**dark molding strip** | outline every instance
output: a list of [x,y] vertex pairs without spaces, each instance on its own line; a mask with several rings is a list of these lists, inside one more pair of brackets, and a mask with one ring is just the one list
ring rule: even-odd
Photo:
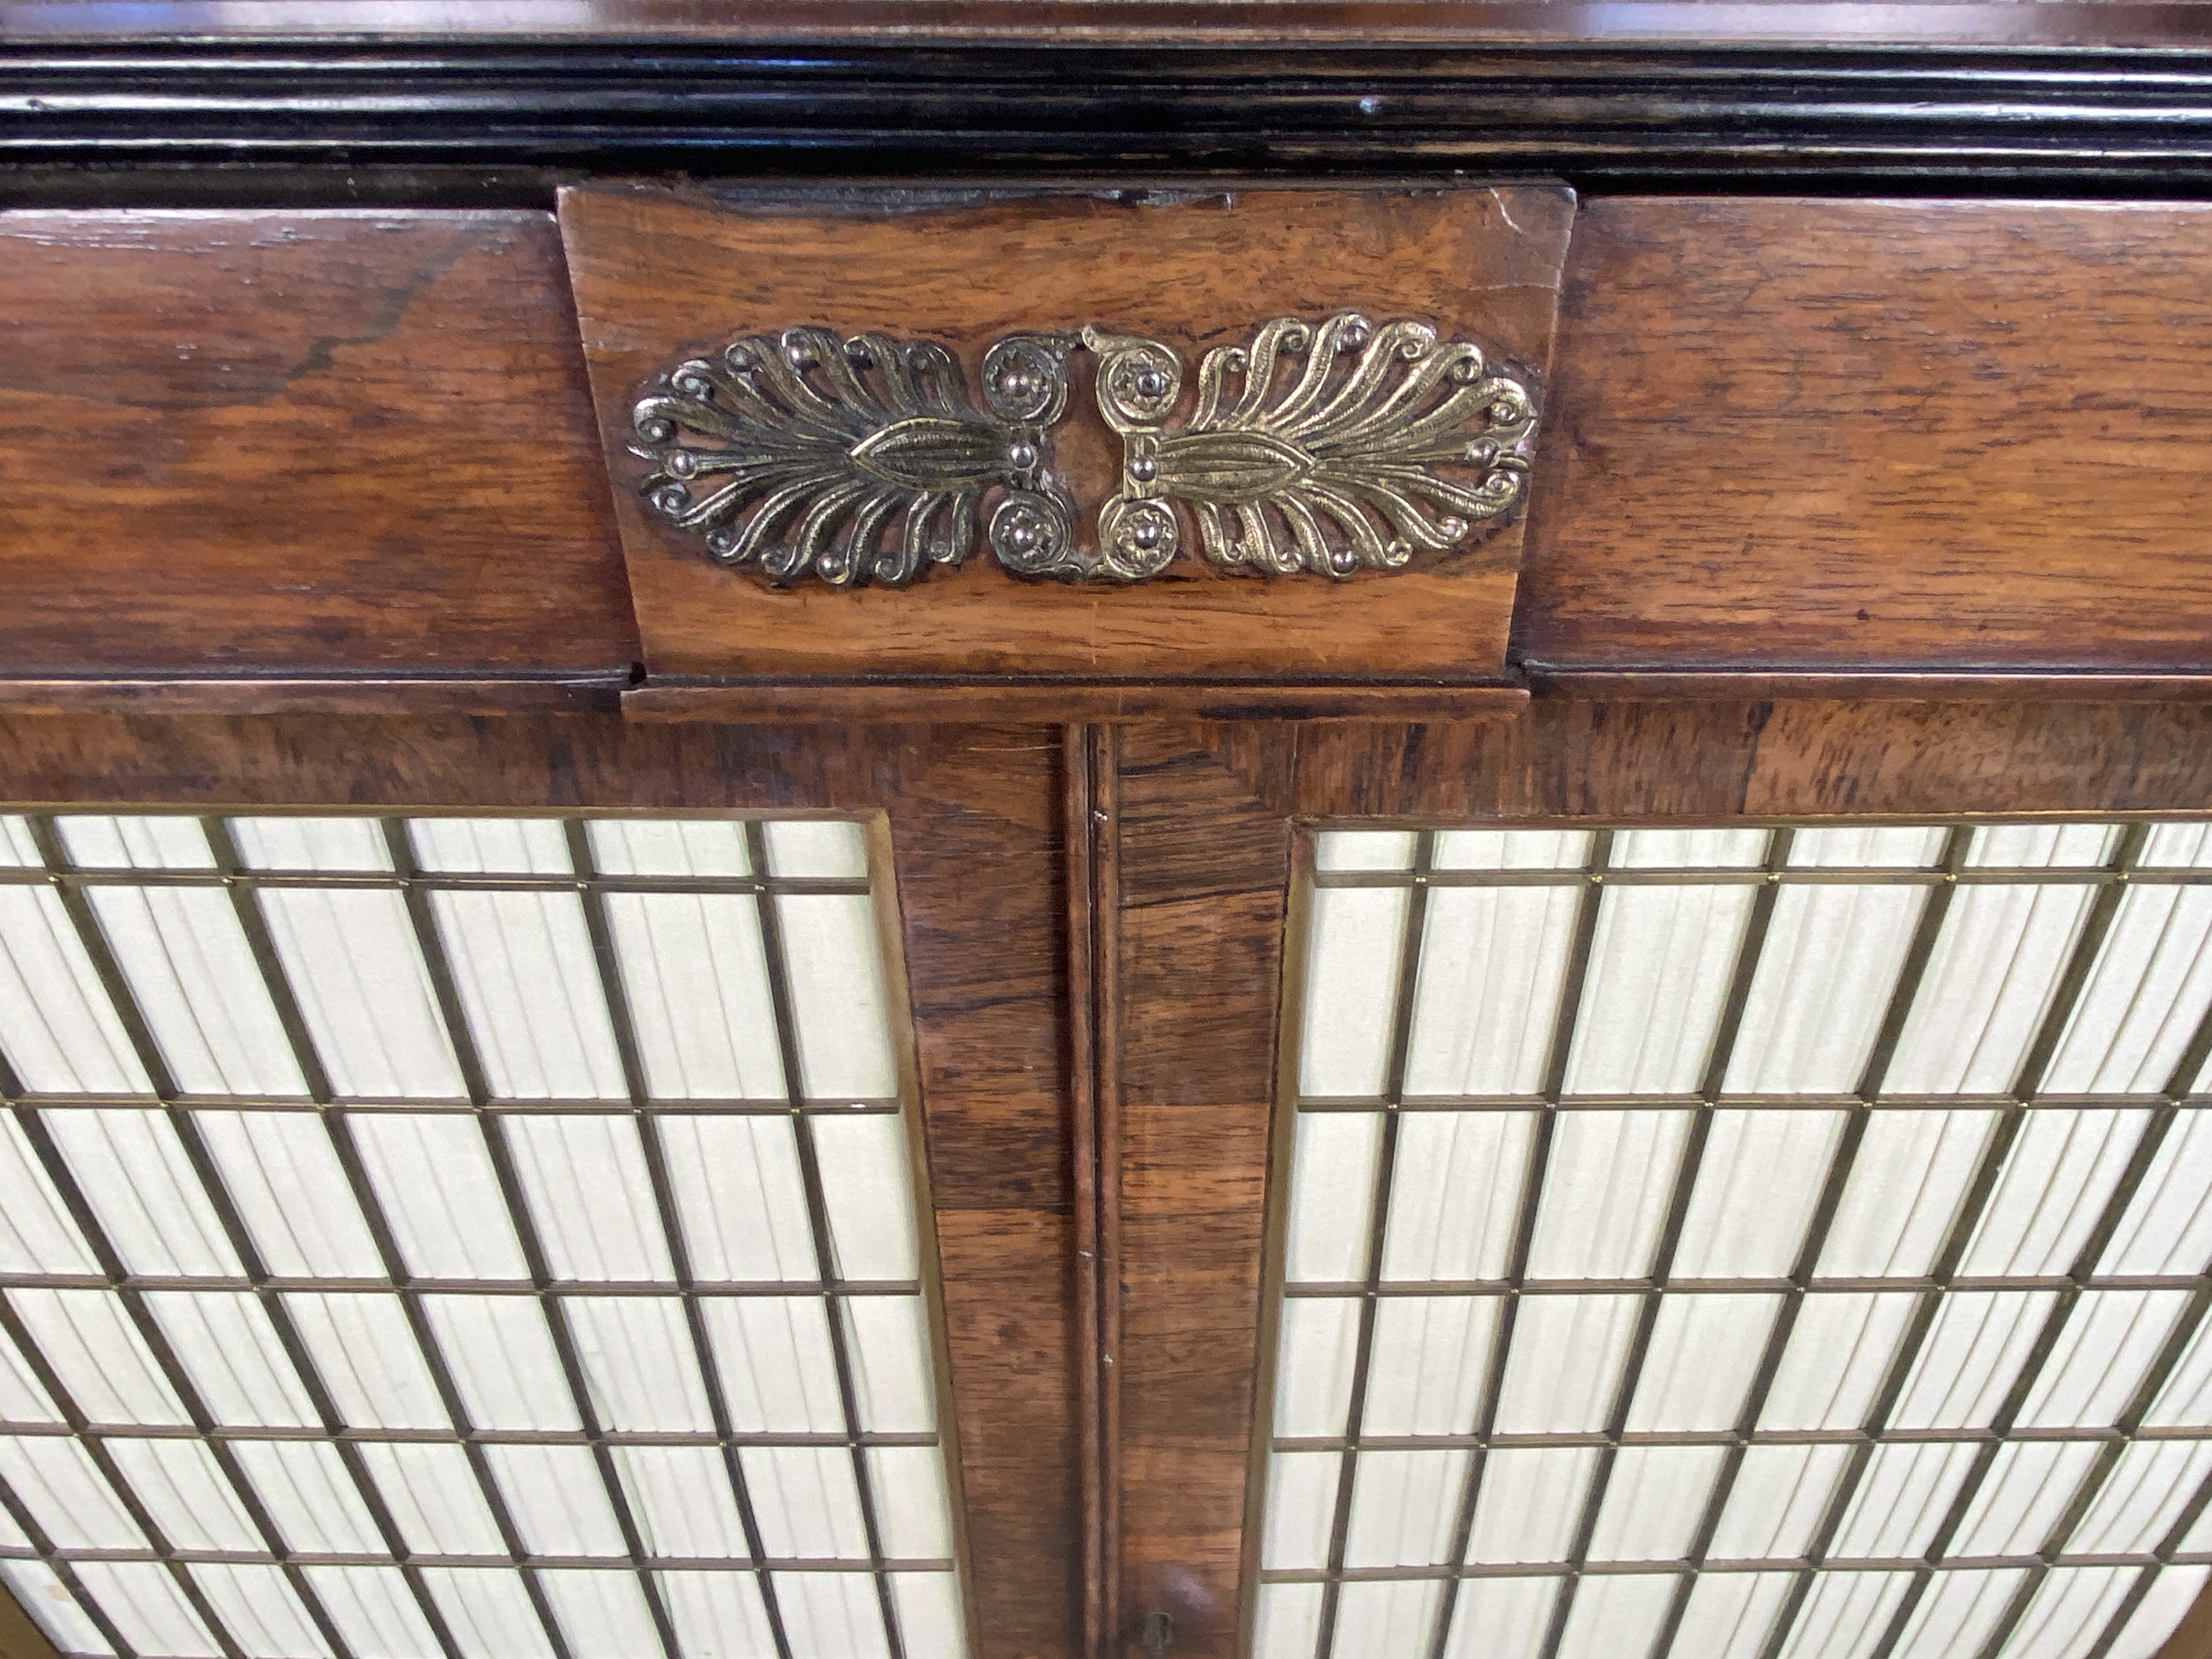
[[884,722],[1109,724],[1151,720],[1407,720],[1510,718],[1526,708],[1528,693],[1516,685],[1361,683],[1327,684],[1185,680],[1085,681],[1041,677],[1021,679],[888,679],[868,681],[651,681],[622,696],[623,713],[635,720],[730,723]]
[[622,683],[508,678],[204,678],[149,677],[137,678],[0,678],[0,714],[100,714],[161,715],[319,714],[501,714],[518,712],[611,712],[618,708]]
[[1698,43],[1680,40],[1364,41],[1326,38],[1359,7],[1316,7],[1310,34],[1286,40],[1287,23],[1197,39],[1069,37],[951,39],[925,28],[893,45],[886,30],[748,43],[511,38],[408,42],[332,36],[132,42],[39,38],[21,27],[52,7],[0,7],[0,200],[102,200],[147,191],[165,169],[222,164],[214,188],[250,194],[263,169],[338,199],[542,199],[561,177],[629,173],[766,178],[1011,176],[1154,182],[1164,177],[1556,175],[1585,190],[1974,188],[2126,196],[2188,193],[2212,186],[2212,13],[2172,28],[2176,47]]
[[1756,702],[1778,700],[1910,701],[1945,703],[1985,702],[2212,703],[2212,673],[2130,674],[2104,672],[1906,671],[1579,671],[1528,665],[1525,674],[1534,697],[1595,701],[1693,702]]
[[1345,42],[1768,43],[2175,46],[2212,37],[2212,21],[2192,0],[2041,0],[2031,8],[2010,0],[1913,0],[1910,5],[1838,5],[1832,0],[569,0],[550,8],[526,0],[481,0],[441,7],[434,27],[416,0],[182,0],[119,7],[102,0],[0,0],[0,36],[59,39],[609,39],[773,45],[829,40],[1267,42],[1295,35]]
[[1085,680],[1055,677],[769,680],[650,678],[641,684],[484,678],[0,678],[0,714],[103,714],[173,715],[610,714],[644,721],[750,725],[823,722],[1113,724],[1157,720],[1446,721],[1518,717],[1534,701],[1605,702],[1916,702],[1944,704],[1995,703],[2212,704],[2212,675],[2088,672],[1577,672],[1528,668],[1525,684],[1364,680],[1301,684],[1193,679]]

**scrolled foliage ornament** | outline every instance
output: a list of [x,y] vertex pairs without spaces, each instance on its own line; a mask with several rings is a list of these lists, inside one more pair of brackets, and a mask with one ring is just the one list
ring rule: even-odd
[[[1211,349],[1198,363],[1194,409],[1178,423],[1186,365],[1170,345],[1091,325],[1074,335],[1009,334],[985,352],[980,408],[954,356],[939,344],[805,328],[734,342],[716,359],[680,362],[634,408],[635,453],[653,465],[638,488],[676,528],[702,535],[711,558],[759,568],[774,581],[905,586],[932,564],[963,564],[981,541],[1017,577],[1133,584],[1162,576],[1188,550],[1222,569],[1344,579],[1459,546],[1508,515],[1524,497],[1537,410],[1525,385],[1491,366],[1480,347],[1407,319],[1377,325],[1348,310],[1317,324],[1281,317],[1259,327],[1247,344]],[[1122,441],[1121,488],[1097,508],[1095,549],[1077,546],[1078,507],[1050,472],[1049,434],[1067,405],[1072,354],[1080,349],[1097,358],[1094,396],[1101,416]]]
[[703,534],[708,556],[721,564],[757,565],[775,582],[791,585],[811,576],[836,586],[907,586],[930,564],[959,565],[971,555],[986,495],[997,495],[988,532],[994,551],[1021,574],[1053,575],[1069,556],[1073,509],[1045,479],[1046,429],[1066,407],[1067,346],[1046,336],[1014,335],[994,343],[984,359],[984,408],[972,402],[959,362],[945,347],[866,332],[842,341],[827,329],[792,328],[775,338],[740,338],[719,356],[680,362],[633,410],[634,453],[654,465],[639,486],[652,507],[680,530]]

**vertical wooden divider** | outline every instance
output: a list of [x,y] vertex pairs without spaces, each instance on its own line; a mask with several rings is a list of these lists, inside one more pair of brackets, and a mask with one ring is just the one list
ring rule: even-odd
[[1102,1648],[1118,1636],[1116,1607],[1103,1599],[1120,1575],[1121,1509],[1121,1176],[1118,1152],[1122,1139],[1121,956],[1118,918],[1121,884],[1119,728],[1103,726],[1091,728],[1090,812],[1095,847],[1091,915],[1098,976],[1097,1017],[1094,1023],[1098,1139],[1094,1152],[1098,1282],[1103,1288],[1097,1318],[1097,1415],[1102,1455],[1095,1475],[1098,1487],[1097,1585],[1102,1601],[1099,1638]]
[[1072,724],[1064,732],[1064,830],[1066,843],[1070,1103],[1073,1171],[1076,1354],[1083,1556],[1082,1629],[1085,1659],[1103,1652],[1111,1551],[1105,1513],[1113,1442],[1107,1431],[1105,1310],[1114,1302],[1102,1240],[1107,1225],[1102,1193],[1101,1085],[1102,1030],[1111,1030],[1111,1012],[1101,1004],[1112,979],[1101,973],[1101,918],[1111,911],[1101,903],[1099,840],[1111,833],[1110,809],[1096,807],[1103,736],[1099,727]]
[[1152,1614],[1172,1620],[1171,1659],[1226,1659],[1235,1648],[1260,1293],[1260,1266],[1297,726],[1275,722],[1232,726],[1133,724],[1109,739],[1096,776],[1118,797],[1092,801],[1103,857],[1099,1112],[1105,1283],[1104,1421],[1110,1433],[1105,1474],[1106,1655],[1135,1654]]

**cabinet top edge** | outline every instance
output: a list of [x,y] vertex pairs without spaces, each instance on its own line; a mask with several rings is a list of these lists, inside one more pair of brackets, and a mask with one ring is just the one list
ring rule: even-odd
[[2051,0],[2046,3],[1841,4],[1833,0],[1783,0],[1768,5],[1717,0],[1635,0],[1624,4],[1524,0],[185,0],[126,7],[97,0],[9,0],[0,5],[0,42],[599,43],[1098,45],[1594,46],[1663,50],[1799,47],[2203,50],[2212,44],[2212,19],[2201,6],[2121,0]]

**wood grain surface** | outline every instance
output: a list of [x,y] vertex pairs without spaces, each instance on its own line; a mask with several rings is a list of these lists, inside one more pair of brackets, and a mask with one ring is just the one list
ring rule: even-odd
[[[1010,331],[1073,331],[1089,321],[1167,342],[1182,352],[1191,387],[1198,354],[1281,315],[1321,318],[1354,307],[1377,321],[1415,318],[1483,342],[1492,358],[1520,366],[1541,390],[1573,198],[1558,187],[1311,193],[1269,190],[1145,204],[1089,194],[997,199],[935,197],[721,200],[700,193],[610,185],[565,190],[560,210],[650,672],[655,675],[1073,674],[1092,678],[1402,676],[1494,681],[1501,672],[1521,539],[1518,522],[1403,572],[1331,580],[1222,573],[1187,555],[1155,582],[1131,587],[1018,582],[980,551],[962,568],[931,569],[909,590],[775,589],[757,572],[714,567],[699,543],[651,517],[635,493],[630,407],[654,375],[686,356],[800,324],[940,341],[957,351],[975,386],[983,349]],[[1087,544],[1097,504],[1117,487],[1120,447],[1093,405],[1082,356],[1066,416],[1051,434],[1057,462],[1085,511],[1079,534]]]
[[982,1659],[1033,1659],[1080,1651],[1078,1484],[1068,1136],[1060,733],[1024,727],[730,728],[627,725],[616,716],[513,714],[493,718],[0,716],[0,801],[372,806],[635,807],[887,812],[889,816],[919,1066]]
[[[1537,672],[2062,673],[2188,678],[2212,664],[2212,219],[2201,206],[1604,198],[1579,218],[1533,500],[1515,650]],[[530,213],[33,213],[0,215],[0,315],[11,346],[0,380],[1,649],[12,678],[371,678],[453,674],[619,684],[638,651],[549,222]],[[929,210],[725,209],[702,198],[603,189],[569,199],[588,294],[603,403],[679,349],[790,319],[797,293],[866,293],[817,319],[933,327],[968,344],[1093,303],[1193,348],[1271,309],[1461,299],[1504,349],[1539,355],[1565,200],[1551,191],[1248,195],[1146,208],[1082,196]],[[1079,676],[1097,696],[1053,708],[832,697],[823,718],[1116,718],[1117,679],[1346,681],[1346,697],[1436,719],[1407,681],[1494,678],[1513,529],[1444,574],[1331,584],[1187,574],[1135,592],[1019,585],[981,562],[902,594],[771,592],[652,526],[628,526],[657,674]],[[343,691],[246,687],[211,691],[210,705],[334,708]],[[1129,714],[1234,713],[1132,686]],[[1277,684],[1285,717],[1333,712]],[[807,717],[779,690],[765,718]]]
[[2180,1623],[2157,1651],[2152,1659],[2206,1659],[2212,1655],[2212,1584],[2207,1584]]
[[[58,1650],[20,1603],[11,1584],[0,1584],[0,1659],[62,1659]],[[54,1587],[49,1585],[47,1593],[52,1594]]]
[[1412,726],[1320,724],[1300,728],[1295,811],[1316,817],[1455,819],[1530,816],[1625,820],[1820,815],[1931,816],[1960,813],[2199,812],[2212,809],[2212,709],[2198,703],[1917,703],[1903,701],[1589,701],[1536,698],[1525,720]]
[[1537,465],[1516,653],[1529,665],[1561,669],[2038,668],[2183,672],[2212,664],[2212,211],[2203,205],[1613,198],[1588,204],[1577,221],[1555,360],[1553,414]]
[[1168,725],[1129,727],[1120,734],[1119,1026],[1124,1096],[1120,1142],[1102,1150],[1119,1167],[1123,1213],[1120,1268],[1121,1432],[1117,1633],[1126,1644],[1152,1612],[1175,1620],[1175,1655],[1226,1655],[1234,1644],[1259,1301],[1257,1273],[1273,1096],[1273,1055],[1297,726]]
[[536,212],[13,213],[0,222],[0,658],[8,675],[469,673],[620,682],[638,654],[551,218]]
[[1109,1517],[1109,1498],[1118,1497],[1118,1266],[1119,1237],[1118,1166],[1101,1162],[1099,1148],[1119,1144],[1119,1047],[1099,1042],[1100,1029],[1118,1036],[1117,931],[1110,925],[1118,911],[1117,744],[1114,732],[1073,724],[1063,729],[1063,831],[1067,969],[1066,994],[1069,1056],[1073,1280],[1081,1470],[1079,1492],[1083,1524],[1081,1653],[1095,1659],[1105,1654],[1108,1586],[1119,1574],[1108,1547],[1120,1534]]

